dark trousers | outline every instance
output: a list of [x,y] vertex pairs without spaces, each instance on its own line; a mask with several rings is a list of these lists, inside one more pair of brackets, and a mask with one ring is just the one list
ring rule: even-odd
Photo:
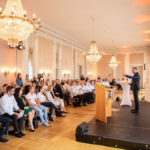
[[57,111],[58,113],[59,111],[56,107],[52,102],[44,102],[40,104],[42,104],[42,105],[49,108],[49,112],[48,116],[51,117],[53,110],[54,109],[57,115]]
[[0,123],[2,123],[3,128],[1,132],[0,133],[0,138],[4,135],[6,135],[8,131],[8,128],[10,124],[10,122],[9,118],[2,116],[0,116]]
[[6,114],[3,115],[3,116],[8,118],[12,120],[13,122],[14,132],[21,132],[22,130],[23,123],[24,121],[24,116],[18,119],[19,118],[15,115],[10,115],[6,113]]
[[84,94],[86,99],[85,100],[85,104],[87,102],[89,104],[93,103],[92,100],[92,94],[93,93],[89,92]]
[[74,98],[78,98],[79,99],[78,104],[80,107],[82,102],[82,104],[86,104],[87,100],[86,101],[86,96],[87,95],[84,94],[80,95],[74,96]]
[[133,93],[135,104],[135,110],[137,110],[138,112],[139,108],[139,96],[138,98],[139,91],[138,90],[134,90]]
[[65,100],[68,106],[69,104],[70,94],[71,93],[68,92],[64,93],[64,102]]
[[74,96],[73,98],[77,98],[78,99],[77,106],[81,106],[81,101],[82,103],[83,99],[82,95],[76,95],[78,96]]

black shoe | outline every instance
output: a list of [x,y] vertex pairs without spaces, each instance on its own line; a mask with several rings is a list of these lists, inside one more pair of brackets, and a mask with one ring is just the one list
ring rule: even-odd
[[131,112],[135,111],[135,109],[132,109]]
[[59,117],[67,117],[63,115],[62,115]]
[[131,110],[131,113],[138,113],[140,111],[136,110]]
[[22,132],[20,132],[20,133],[22,137],[26,135],[27,134],[25,134]]
[[69,112],[63,111],[61,112],[63,113],[67,113]]
[[14,135],[14,130],[11,130],[7,132],[11,135]]
[[18,138],[21,138],[23,136],[19,133],[15,133],[14,135]]
[[31,130],[29,131],[34,132],[36,131],[31,129]]
[[49,120],[51,121],[55,121],[50,117]]
[[59,111],[57,111],[56,114],[57,117],[61,117],[61,114],[63,114]]
[[83,106],[87,106],[87,104],[83,104]]
[[4,142],[2,143],[8,142],[8,139],[4,138],[0,138],[0,142]]

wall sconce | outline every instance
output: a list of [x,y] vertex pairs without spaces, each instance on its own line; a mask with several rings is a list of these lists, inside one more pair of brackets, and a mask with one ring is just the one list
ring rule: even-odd
[[63,77],[68,76],[69,77],[71,73],[69,72],[71,71],[64,71],[61,73],[65,76]]
[[48,78],[52,72],[49,70],[48,70],[44,72],[46,73],[44,74],[48,75]]
[[40,74],[43,76],[47,75],[50,76],[50,74],[52,74],[51,70],[42,70],[41,69]]
[[6,77],[9,73],[9,71],[10,73],[9,68],[2,68],[1,72],[4,74],[5,78],[6,78]]
[[90,76],[92,75],[92,72],[90,72],[86,73]]
[[45,74],[45,72],[44,71],[40,71],[40,73],[43,77]]
[[18,73],[21,73],[20,69],[17,69],[15,68],[11,70],[11,73],[14,73],[15,77],[16,77]]

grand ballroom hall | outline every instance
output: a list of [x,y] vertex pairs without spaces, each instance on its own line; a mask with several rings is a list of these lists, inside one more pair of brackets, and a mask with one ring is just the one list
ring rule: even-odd
[[0,0],[0,150],[95,150],[150,150],[150,0],[42,0]]

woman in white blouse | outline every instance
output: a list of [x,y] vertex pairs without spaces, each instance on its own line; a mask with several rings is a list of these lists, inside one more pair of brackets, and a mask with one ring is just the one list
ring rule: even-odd
[[67,113],[64,106],[64,102],[63,99],[58,98],[60,97],[56,97],[53,91],[53,86],[51,85],[49,85],[47,89],[46,95],[48,100],[48,101],[52,102],[55,106],[61,106],[61,110],[63,113]]
[[39,89],[39,94],[38,92],[37,97],[39,101],[41,104],[42,105],[49,108],[49,114],[48,112],[49,120],[52,121],[53,121],[52,117],[51,117],[53,110],[54,109],[55,109],[56,115],[57,116],[62,116],[61,113],[52,102],[48,101],[45,95],[44,94],[45,90],[43,86],[40,86]]

